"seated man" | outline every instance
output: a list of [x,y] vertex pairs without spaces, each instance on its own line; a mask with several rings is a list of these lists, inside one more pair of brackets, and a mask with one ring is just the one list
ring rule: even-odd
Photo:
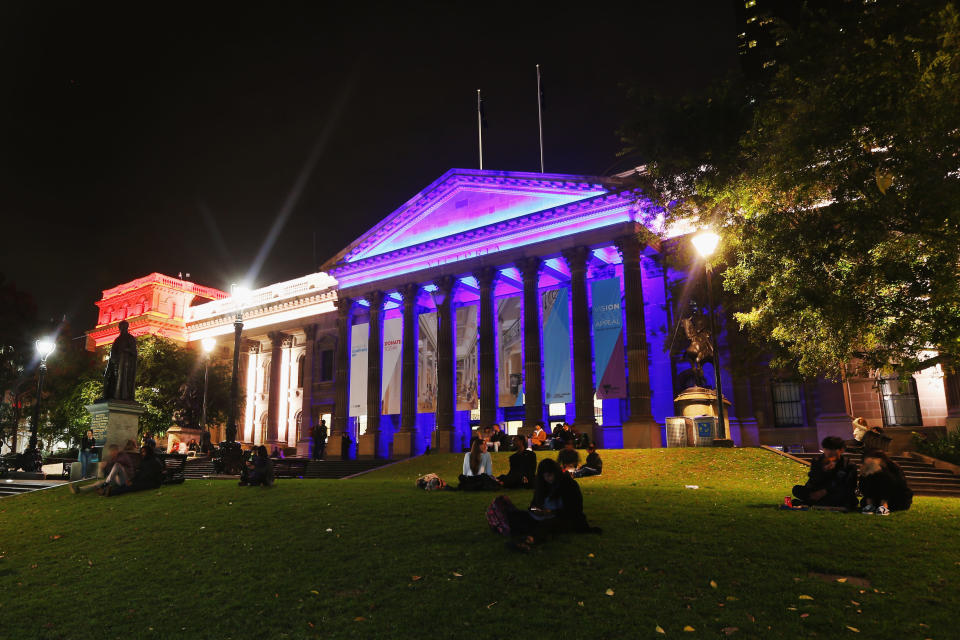
[[492,425],[492,430],[487,438],[488,446],[497,452],[502,448],[506,449],[506,440],[505,438],[506,434],[501,430],[500,425],[496,423]]
[[507,474],[502,475],[497,478],[504,488],[532,488],[536,472],[537,460],[536,454],[527,447],[526,437],[518,434],[514,439],[516,450],[509,458],[509,470]]
[[574,477],[584,477],[602,474],[602,460],[597,452],[594,444],[590,444],[586,447],[588,453],[585,464],[581,466],[573,473]]
[[542,448],[547,439],[547,435],[543,428],[542,422],[535,425],[534,431],[530,438],[531,442],[531,447],[534,449]]
[[822,455],[812,460],[806,484],[794,486],[792,492],[796,499],[790,502],[795,506],[809,505],[853,509],[857,506],[856,490],[857,484],[857,467],[843,456],[844,450],[844,440],[835,436],[829,436],[822,441]]
[[565,423],[557,423],[557,424],[553,432],[553,441],[552,439],[553,448],[557,450],[565,448],[567,444],[573,442],[573,434],[569,426]]
[[164,463],[156,457],[151,447],[145,445],[139,450],[142,460],[129,484],[115,487],[109,485],[104,488],[103,496],[114,496],[129,492],[140,491],[159,488],[162,482],[165,469]]

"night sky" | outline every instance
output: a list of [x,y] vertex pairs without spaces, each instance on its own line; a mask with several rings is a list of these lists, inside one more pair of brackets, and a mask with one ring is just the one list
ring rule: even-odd
[[[675,95],[729,73],[737,64],[733,4],[720,0],[581,4],[492,4],[286,5],[135,3],[5,3],[0,10],[0,64],[3,86],[0,153],[0,205],[3,233],[0,273],[35,296],[44,319],[67,316],[76,331],[92,328],[101,290],[155,271],[173,275],[189,272],[194,282],[226,289],[265,254],[255,287],[296,277],[314,270],[314,234],[319,265],[451,167],[477,167],[476,89],[483,89],[488,127],[484,132],[485,169],[538,171],[535,63],[541,64],[544,80],[546,170],[552,172],[599,175],[625,170],[638,162],[618,161],[616,130],[630,111],[624,84]],[[274,225],[278,234],[269,251],[263,245]],[[291,198],[299,178],[304,188]]]

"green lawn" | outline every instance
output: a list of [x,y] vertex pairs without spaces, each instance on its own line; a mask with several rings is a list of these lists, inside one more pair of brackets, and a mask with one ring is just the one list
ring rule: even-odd
[[[658,626],[670,637],[796,637],[957,638],[956,606],[960,601],[960,500],[918,497],[912,511],[887,517],[775,509],[806,468],[759,449],[605,451],[605,475],[581,480],[588,518],[605,533],[560,537],[526,555],[506,551],[503,539],[489,531],[483,513],[494,494],[418,491],[414,479],[430,470],[455,481],[462,456],[425,456],[352,480],[283,480],[271,489],[237,487],[234,482],[196,480],[157,491],[106,499],[93,495],[75,497],[62,488],[0,500],[0,638],[367,638],[659,638]],[[513,501],[525,507],[531,492],[512,491]],[[495,470],[505,470],[507,453],[494,455]]]

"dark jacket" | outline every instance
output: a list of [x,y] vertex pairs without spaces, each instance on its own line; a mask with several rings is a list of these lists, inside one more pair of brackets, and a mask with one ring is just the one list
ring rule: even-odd
[[875,505],[886,501],[892,511],[909,509],[912,503],[913,493],[907,483],[906,479],[898,465],[890,461],[887,467],[878,472],[860,478],[860,491],[863,496],[872,500]]
[[509,472],[498,478],[511,487],[519,487],[523,486],[523,479],[526,478],[528,487],[532,487],[535,480],[537,460],[536,454],[532,451],[526,449],[513,453],[509,458]]
[[822,455],[812,461],[806,486],[812,491],[824,489],[829,493],[841,492],[854,494],[857,484],[857,467],[848,458],[841,456],[831,471],[824,469],[825,460]]
[[81,438],[80,451],[92,451],[95,446],[95,439],[89,438],[85,435]]
[[164,467],[163,462],[154,456],[148,456],[143,459],[134,476],[132,483],[132,490],[142,490],[159,488],[162,482]]
[[592,468],[598,471],[598,472],[602,472],[602,461],[598,453],[595,451],[587,455],[586,461],[584,466]]
[[544,507],[548,495],[559,499],[563,506],[554,513],[560,527],[559,528],[577,532],[585,532],[591,530],[583,511],[583,497],[577,481],[567,473],[563,473],[552,488],[548,485],[537,487],[531,505],[540,508]]

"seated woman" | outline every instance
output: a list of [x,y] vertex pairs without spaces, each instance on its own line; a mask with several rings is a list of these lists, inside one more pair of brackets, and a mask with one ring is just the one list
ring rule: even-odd
[[860,471],[860,492],[863,497],[861,503],[862,513],[869,514],[888,515],[893,511],[908,510],[912,503],[913,492],[908,486],[904,475],[899,466],[882,451],[868,451],[864,456]]
[[564,472],[557,461],[549,458],[541,461],[538,467],[533,498],[529,510],[525,511],[518,510],[509,514],[510,531],[514,539],[509,545],[520,551],[529,551],[531,545],[542,542],[550,535],[563,532],[590,533],[602,533],[600,528],[590,526],[583,512],[583,498],[578,484],[569,473]]
[[240,486],[271,486],[273,483],[273,464],[264,445],[260,445],[254,449],[253,455],[248,459],[245,465],[245,473],[241,474]]
[[491,456],[487,451],[487,444],[482,440],[475,440],[472,444],[469,452],[464,455],[464,459],[462,473],[459,477],[459,490],[496,490],[501,484],[493,477]]
[[527,438],[522,435],[516,435],[514,439],[516,450],[509,458],[509,470],[507,474],[502,475],[497,478],[504,488],[533,488],[536,471],[537,459],[535,453],[527,447]]

